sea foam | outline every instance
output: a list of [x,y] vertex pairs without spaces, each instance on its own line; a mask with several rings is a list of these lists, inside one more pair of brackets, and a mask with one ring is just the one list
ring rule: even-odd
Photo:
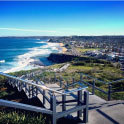
[[[36,68],[40,66],[36,65],[38,66],[35,66],[31,63],[33,63],[37,60],[34,60],[37,58],[34,58],[38,56],[42,57],[47,56],[51,53],[54,52],[60,52],[59,46],[60,47],[58,43],[47,43],[47,45],[39,46],[41,47],[28,48],[29,52],[26,53],[22,55],[17,56],[16,60],[17,62],[16,66],[8,70],[4,71],[4,73],[15,72],[15,71],[26,70]],[[43,41],[39,42],[36,43],[45,43],[47,42],[42,42]]]
[[0,60],[0,63],[5,63],[5,60]]

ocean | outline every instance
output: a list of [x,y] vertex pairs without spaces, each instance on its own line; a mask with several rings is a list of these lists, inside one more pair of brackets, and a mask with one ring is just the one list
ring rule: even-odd
[[14,38],[0,38],[0,72],[2,72],[6,73],[18,71],[23,70],[27,70],[32,69],[49,65],[54,64],[46,59],[50,54],[51,53],[57,53],[62,51],[60,45],[57,43],[52,43],[46,42],[49,40],[47,39],[32,39]]

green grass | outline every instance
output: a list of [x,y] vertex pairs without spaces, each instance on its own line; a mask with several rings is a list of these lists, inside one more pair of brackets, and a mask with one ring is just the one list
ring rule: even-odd
[[40,69],[33,69],[31,70],[24,70],[16,72],[13,72],[9,73],[10,75],[21,76],[26,74],[29,73],[39,70]]
[[48,67],[48,69],[53,69],[60,68],[65,64],[55,64],[53,65]]
[[[70,83],[72,82],[72,78],[76,78],[74,79],[78,81],[80,80],[80,73],[84,73],[89,75],[100,80],[107,82],[118,80],[123,78],[124,72],[119,69],[119,68],[115,66],[110,62],[103,60],[96,60],[91,58],[89,59],[79,60],[75,60],[71,62],[71,65],[67,68],[65,72],[59,73],[58,72],[56,77],[60,78],[59,77],[60,75],[62,76],[65,83],[68,81]],[[112,99],[124,99],[124,92],[120,92],[118,93],[112,93]],[[108,85],[103,85],[103,83],[97,81],[96,84],[96,86],[104,90],[104,91],[108,92]],[[113,90],[122,89],[124,88],[124,82],[120,83],[117,83],[117,85],[113,84],[112,83]],[[95,91],[96,95],[97,95],[107,100],[107,95],[104,94],[97,90]],[[89,79],[87,79],[84,75],[83,79],[88,82],[92,83],[93,80]],[[49,80],[51,76],[55,74],[48,74]],[[49,72],[45,72],[43,73],[47,73]],[[88,58],[87,56],[86,58]],[[52,66],[51,67],[52,69]]]
[[[7,91],[7,87],[5,85],[6,80],[5,77],[1,76],[0,77],[0,98],[7,96],[9,93]],[[12,93],[12,92],[11,91],[11,93]]]
[[35,112],[35,114],[28,112],[19,112],[12,110],[8,112],[8,110],[3,110],[5,111],[1,111],[0,114],[0,124],[46,124],[45,119],[47,118],[44,118],[41,114],[37,115]]
[[99,50],[99,48],[76,48],[78,51],[83,53],[89,51]]

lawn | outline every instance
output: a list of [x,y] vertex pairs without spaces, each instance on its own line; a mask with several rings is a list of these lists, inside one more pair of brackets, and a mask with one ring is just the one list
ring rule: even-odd
[[99,48],[76,48],[78,51],[83,53],[89,51],[99,50]]
[[[56,77],[58,77],[58,80],[61,75],[63,78],[63,82],[67,83],[65,82],[69,81],[67,82],[72,83],[73,78],[78,81],[80,80],[80,73],[84,73],[89,75],[100,80],[107,82],[118,80],[123,78],[124,72],[120,70],[120,68],[116,66],[115,66],[110,62],[108,62],[104,60],[99,60],[99,61],[92,59],[85,60],[75,60],[71,62],[69,67],[63,72],[61,73],[56,73]],[[124,92],[119,92],[117,93],[112,93],[112,99],[124,99]],[[123,89],[124,87],[124,81],[122,82],[117,83],[117,85],[113,84],[112,83],[113,89],[114,90],[119,89]],[[97,81],[96,84],[96,86],[102,89],[107,92],[108,90],[108,85],[103,85],[103,83]],[[107,99],[107,95],[104,94],[96,90],[95,93],[99,96],[105,99]],[[51,76],[53,80],[54,76],[54,73],[49,73],[48,75],[48,72],[44,72],[43,75],[47,75],[46,78],[48,77],[50,81]],[[84,76],[84,80],[87,81],[92,84],[92,81],[94,80],[88,79]],[[91,87],[88,87],[89,91],[91,91]],[[52,68],[52,67],[53,66],[49,67]],[[44,82],[46,80],[45,78]],[[39,77],[41,77],[40,75]],[[55,68],[55,65],[54,66]],[[41,79],[42,81],[42,78]]]

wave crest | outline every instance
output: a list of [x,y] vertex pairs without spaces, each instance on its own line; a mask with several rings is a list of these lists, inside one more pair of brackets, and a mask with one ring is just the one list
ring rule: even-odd
[[0,63],[5,63],[5,60],[0,60]]
[[39,46],[41,47],[28,48],[29,51],[26,53],[22,55],[17,56],[16,60],[17,62],[16,67],[13,67],[13,68],[3,72],[6,73],[13,72],[17,71],[24,70],[32,69],[40,66],[36,65],[34,65],[35,61],[36,61],[36,57],[43,57],[47,56],[51,53],[55,52],[59,52],[60,51],[59,46],[60,48],[59,43],[47,43],[47,45]]

